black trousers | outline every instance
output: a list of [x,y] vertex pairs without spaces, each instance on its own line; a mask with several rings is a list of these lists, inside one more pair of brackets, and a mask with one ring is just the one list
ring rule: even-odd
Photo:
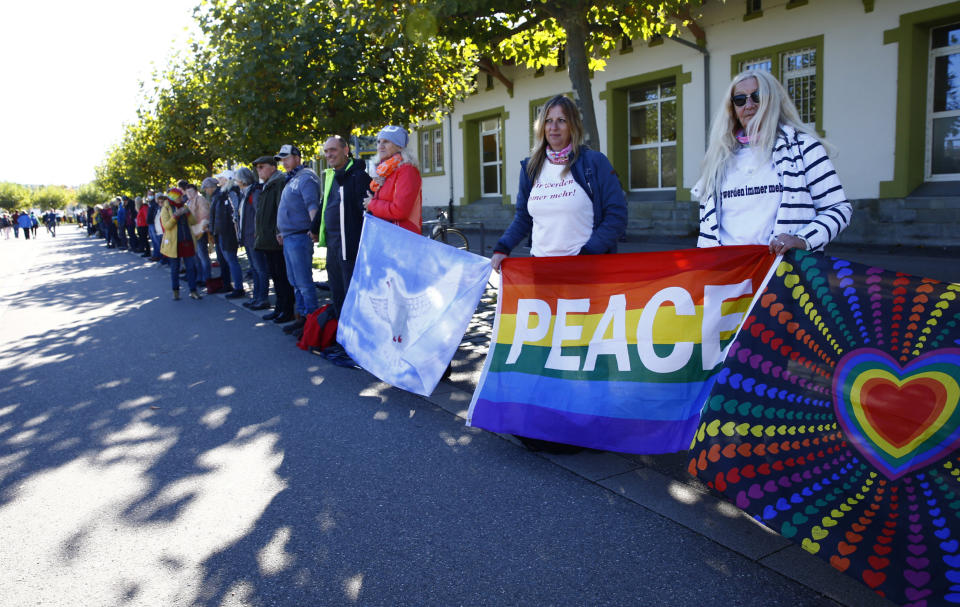
[[327,253],[326,262],[327,280],[331,290],[335,315],[334,318],[339,318],[341,313],[354,268],[355,259],[342,259],[340,234],[336,233],[328,233],[326,235],[326,247]]
[[149,231],[147,226],[138,226],[136,230],[138,238],[138,242],[139,246],[137,250],[145,254],[151,254],[150,248]]
[[286,314],[293,314],[295,305],[294,291],[288,280],[287,275],[283,252],[282,250],[262,250],[267,259],[268,267],[270,278],[273,282],[276,299],[274,308],[281,313]]

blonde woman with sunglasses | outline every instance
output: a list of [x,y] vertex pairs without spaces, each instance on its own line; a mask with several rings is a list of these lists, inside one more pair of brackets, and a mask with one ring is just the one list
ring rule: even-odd
[[853,211],[828,155],[833,151],[811,128],[802,123],[797,109],[778,80],[767,71],[751,70],[737,75],[728,87],[722,106],[713,121],[709,145],[699,181],[692,192],[700,201],[700,229],[698,247],[756,244],[768,245],[773,254],[782,254],[793,249],[820,251],[848,225]]

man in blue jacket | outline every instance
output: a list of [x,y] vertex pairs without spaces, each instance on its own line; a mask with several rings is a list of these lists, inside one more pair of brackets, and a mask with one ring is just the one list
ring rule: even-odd
[[301,164],[301,152],[295,145],[285,144],[275,156],[276,160],[282,163],[286,173],[286,183],[282,192],[277,215],[277,239],[282,246],[289,281],[295,290],[295,322],[285,328],[284,332],[295,334],[302,330],[308,315],[318,307],[318,300],[312,274],[313,242],[309,235],[312,222],[320,207],[320,178],[314,171]]

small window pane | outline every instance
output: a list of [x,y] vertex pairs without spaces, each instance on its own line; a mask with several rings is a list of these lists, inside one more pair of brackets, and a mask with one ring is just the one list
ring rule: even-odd
[[421,166],[429,171],[430,161],[430,149],[429,132],[421,133],[421,155],[420,162]]
[[434,164],[435,170],[439,172],[443,170],[443,147],[442,130],[437,128],[434,132]]
[[954,24],[934,29],[931,34],[933,49],[960,45],[960,24]]
[[499,165],[483,166],[483,195],[495,194],[499,194],[499,187],[500,183],[499,174]]
[[933,107],[934,112],[956,110],[960,109],[960,52],[944,56],[936,57],[934,69],[934,84]]
[[931,173],[935,175],[940,174],[960,173],[960,117],[933,119],[931,161]]
[[634,88],[629,91],[629,102],[632,103],[656,100],[659,96],[659,88],[657,84],[653,84]]
[[486,163],[489,162],[496,162],[498,159],[498,153],[497,136],[493,134],[485,134],[482,139],[482,162]]
[[658,156],[658,148],[648,148],[646,149],[632,150],[630,153],[630,164],[631,168],[630,175],[631,182],[630,185],[631,189],[654,188],[659,187],[658,180],[659,167]]
[[745,61],[740,64],[740,71],[755,70],[760,70],[770,72],[772,71],[772,60],[769,58],[760,58],[756,59]]
[[664,101],[660,106],[661,118],[661,141],[676,141],[676,101]]
[[489,131],[498,130],[499,126],[499,118],[492,118],[481,121],[481,131]]
[[661,187],[677,187],[676,176],[676,146],[664,146],[661,150],[661,160],[662,164],[661,169]]
[[638,145],[654,143],[658,142],[657,113],[657,105],[646,105],[632,109],[630,113],[630,145]]
[[671,80],[666,82],[661,85],[661,90],[660,94],[661,98],[673,97],[676,96],[676,91],[674,81],[672,78]]

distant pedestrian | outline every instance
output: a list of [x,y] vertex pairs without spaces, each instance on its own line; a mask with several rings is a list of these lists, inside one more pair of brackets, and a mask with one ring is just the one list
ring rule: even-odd
[[36,239],[37,237],[37,233],[39,226],[39,221],[35,213],[36,212],[31,211],[29,217],[30,217],[32,234],[33,238]]
[[44,224],[46,228],[48,233],[52,237],[56,237],[57,218],[54,211],[50,210],[43,216]]
[[10,217],[5,213],[0,216],[0,228],[4,235],[4,239],[9,240],[10,234],[12,230],[12,222]]
[[31,235],[32,227],[32,222],[30,216],[26,213],[21,213],[18,218],[18,224],[20,229],[22,229],[25,239],[29,240]]

